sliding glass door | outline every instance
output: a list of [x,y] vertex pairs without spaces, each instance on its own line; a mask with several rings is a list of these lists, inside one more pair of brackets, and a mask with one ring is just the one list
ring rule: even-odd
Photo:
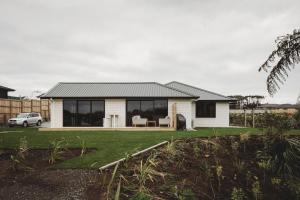
[[77,114],[78,126],[91,126],[90,113],[91,115],[91,102],[86,100],[82,101],[77,101],[77,106],[78,111]]
[[104,101],[100,101],[101,100],[97,101],[91,101],[91,117],[90,115],[91,122],[91,126],[103,126],[103,119],[105,116],[105,112],[104,108],[105,106]]
[[70,126],[70,127],[83,126],[89,127],[90,126],[103,126],[103,119],[105,115],[104,105],[104,101],[102,100],[64,100],[63,103],[63,126],[67,127]]
[[64,100],[63,103],[63,126],[74,126],[76,125],[76,121],[77,105],[77,101],[75,100]]
[[126,113],[126,126],[132,126],[132,117],[136,115],[138,115],[142,117],[142,118],[146,118],[150,121],[156,121],[156,124],[158,124],[158,119],[166,117],[168,114],[168,103],[167,99],[154,99],[150,100],[127,100]]

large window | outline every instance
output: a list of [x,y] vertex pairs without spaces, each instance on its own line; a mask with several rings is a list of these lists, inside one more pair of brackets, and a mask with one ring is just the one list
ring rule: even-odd
[[64,100],[63,103],[63,126],[67,127],[68,126],[103,126],[103,119],[105,115],[104,108],[104,101],[100,100]]
[[77,105],[77,101],[73,100],[64,100],[63,103],[63,126],[74,126],[76,125],[76,121]]
[[168,101],[165,99],[159,99],[155,100],[127,100],[126,121],[126,125],[128,126],[132,126],[132,117],[136,115],[139,115],[143,118],[147,118],[148,120],[155,121],[158,125],[158,119],[161,118],[166,117],[168,114]]
[[196,118],[215,118],[216,116],[216,102],[206,101],[197,101],[196,104]]

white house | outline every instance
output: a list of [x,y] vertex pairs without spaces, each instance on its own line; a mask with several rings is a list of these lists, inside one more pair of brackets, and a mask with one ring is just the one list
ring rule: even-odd
[[181,114],[185,117],[187,129],[198,127],[229,127],[229,103],[230,99],[228,97],[205,90],[199,88],[174,81],[166,84],[162,84],[154,82],[124,82],[114,83],[74,82],[70,83],[66,82],[59,83],[47,92],[42,98],[46,98],[51,99],[51,128],[76,127],[102,127],[107,128],[112,127],[116,128],[129,127],[136,125],[135,116],[139,116],[142,120],[140,125],[149,126],[161,126],[164,118],[169,120],[170,126],[172,126],[173,119],[177,114]]

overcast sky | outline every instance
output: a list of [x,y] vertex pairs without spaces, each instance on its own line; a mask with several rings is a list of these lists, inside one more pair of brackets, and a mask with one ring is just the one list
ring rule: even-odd
[[[0,84],[17,90],[10,95],[31,95],[32,91],[39,90],[45,92],[58,82],[77,81],[113,82],[126,81],[154,81],[165,83],[174,80],[183,82],[226,95],[239,94],[254,94],[267,95],[265,82],[267,74],[263,72],[257,72],[259,67],[275,47],[274,41],[276,37],[291,32],[296,28],[300,28],[300,1],[278,0],[248,0],[225,1],[218,0],[110,0],[50,0],[0,0]],[[268,102],[284,103],[289,102],[294,104],[300,91],[300,67],[296,66],[283,87],[273,98],[267,98]]]

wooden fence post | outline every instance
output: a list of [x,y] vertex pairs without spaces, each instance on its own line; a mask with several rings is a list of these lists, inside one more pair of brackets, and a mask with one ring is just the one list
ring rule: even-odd
[[50,117],[50,100],[47,100],[48,109],[47,116],[47,120],[50,121],[51,120]]
[[177,121],[176,116],[177,112],[176,108],[176,104],[175,102],[172,106],[172,127],[176,129],[177,127]]
[[42,100],[39,101],[40,105],[39,110],[40,114],[42,114]]
[[8,118],[12,118],[12,100],[10,98],[9,103],[10,101],[9,105],[10,109],[9,107],[10,112],[9,116],[11,116]]
[[33,112],[33,101],[32,98],[30,102],[31,104],[31,111],[29,112]]
[[248,126],[247,125],[247,119],[246,116],[247,118],[246,113],[246,109],[244,109],[244,127]]
[[255,128],[255,116],[254,109],[252,109],[252,127]]

